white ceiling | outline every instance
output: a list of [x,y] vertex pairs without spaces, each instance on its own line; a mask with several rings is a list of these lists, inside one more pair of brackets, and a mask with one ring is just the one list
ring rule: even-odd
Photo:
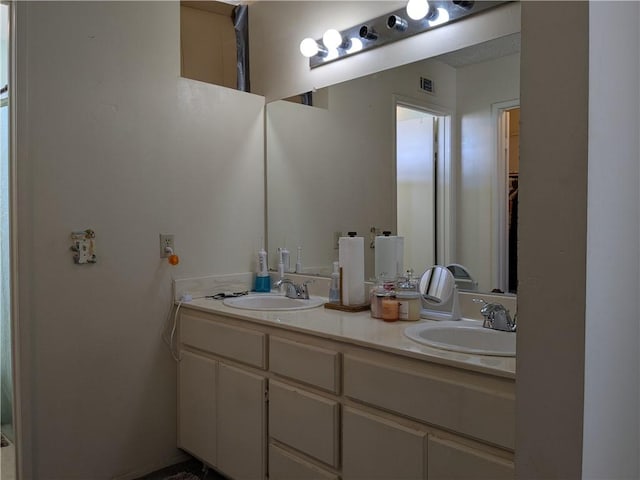
[[511,34],[494,40],[471,46],[467,48],[448,53],[434,58],[455,68],[480,63],[520,52],[520,33]]

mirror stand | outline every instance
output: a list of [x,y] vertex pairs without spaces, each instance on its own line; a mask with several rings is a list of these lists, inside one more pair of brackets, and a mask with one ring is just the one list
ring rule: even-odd
[[423,319],[435,320],[439,321],[448,320],[461,320],[460,311],[458,293],[457,287],[454,287],[452,294],[448,301],[438,305],[436,305],[422,298],[422,304],[423,308],[421,310],[420,317]]
[[459,296],[458,291],[453,274],[447,268],[437,265],[426,270],[420,279],[419,290],[421,294],[422,307],[420,317],[424,319],[439,320],[460,320]]

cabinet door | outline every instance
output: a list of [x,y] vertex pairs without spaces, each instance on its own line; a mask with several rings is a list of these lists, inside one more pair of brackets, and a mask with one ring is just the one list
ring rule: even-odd
[[261,479],[265,477],[265,441],[266,435],[265,416],[265,403],[266,381],[263,377],[220,363],[218,369],[218,413],[217,417],[218,435],[218,466],[223,473],[236,480],[249,479]]
[[343,418],[343,479],[348,480],[371,480],[375,479],[402,480],[426,479],[425,433],[405,427],[392,421],[374,416],[362,411],[345,407]]
[[269,480],[338,480],[338,476],[306,461],[272,444],[269,447]]
[[212,465],[216,465],[216,384],[217,362],[191,353],[182,351],[181,355],[182,359],[179,363],[178,378],[178,446]]
[[450,441],[430,437],[428,441],[428,480],[435,480],[513,480],[515,475],[513,462],[507,460],[473,448]]

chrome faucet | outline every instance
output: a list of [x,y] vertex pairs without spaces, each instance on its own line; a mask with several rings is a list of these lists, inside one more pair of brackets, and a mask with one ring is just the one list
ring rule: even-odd
[[294,299],[309,299],[308,289],[307,285],[313,281],[306,281],[300,285],[297,284],[288,278],[282,278],[282,279],[274,283],[274,287],[279,287],[283,285],[287,285],[286,293],[286,297]]
[[480,311],[484,318],[483,327],[506,332],[516,332],[517,325],[515,316],[512,320],[509,312],[502,304],[496,303],[487,303],[485,302]]

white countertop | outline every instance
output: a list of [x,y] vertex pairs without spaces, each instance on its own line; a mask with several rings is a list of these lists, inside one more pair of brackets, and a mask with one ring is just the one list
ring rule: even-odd
[[[214,313],[251,322],[267,325],[367,347],[427,361],[508,378],[515,378],[515,358],[466,354],[434,348],[415,342],[404,335],[405,328],[418,322],[399,321],[390,323],[371,317],[369,311],[354,313],[331,310],[320,307],[306,310],[286,311],[262,311],[238,309],[224,305],[223,301],[206,298],[198,298],[182,304],[181,308],[191,308],[205,312]],[[421,320],[422,323],[431,320]]]

